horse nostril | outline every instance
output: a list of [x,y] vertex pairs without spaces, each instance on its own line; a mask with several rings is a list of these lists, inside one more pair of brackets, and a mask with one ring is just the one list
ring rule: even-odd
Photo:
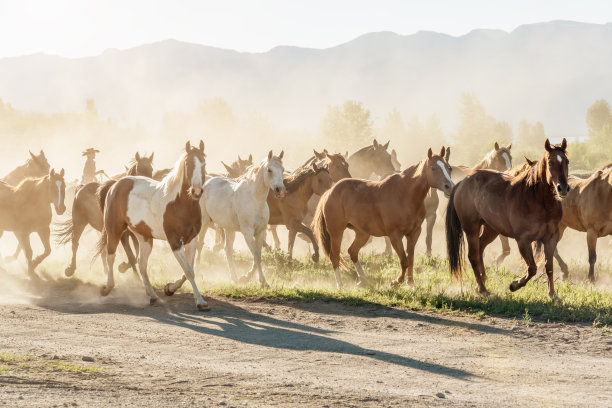
[[557,187],[557,190],[560,194],[561,192],[561,187],[559,184]]
[[568,194],[571,188],[568,184],[567,189]]

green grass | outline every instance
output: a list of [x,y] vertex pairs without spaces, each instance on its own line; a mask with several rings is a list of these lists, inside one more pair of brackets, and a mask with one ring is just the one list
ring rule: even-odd
[[[510,282],[525,272],[525,267],[518,264],[511,267],[487,268],[487,286],[491,296],[482,296],[473,291],[476,285],[472,270],[468,268],[464,273],[462,285],[451,285],[447,261],[437,257],[433,258],[420,257],[415,260],[415,286],[392,288],[390,283],[399,273],[399,262],[396,256],[364,255],[360,257],[368,278],[369,289],[355,289],[356,276],[354,272],[343,272],[344,289],[335,289],[335,282],[330,264],[325,260],[316,264],[306,259],[289,261],[280,250],[264,254],[263,261],[265,273],[271,288],[262,290],[255,282],[245,286],[222,283],[201,282],[207,293],[234,298],[238,298],[313,302],[311,301],[338,302],[352,306],[375,305],[399,307],[415,310],[430,310],[448,312],[461,312],[483,316],[501,316],[520,319],[526,324],[536,321],[567,322],[585,322],[601,328],[612,326],[612,293],[607,289],[596,289],[586,283],[555,282],[556,293],[563,300],[553,303],[548,296],[546,276],[531,281],[523,288],[513,293],[508,290]],[[222,270],[225,265],[221,256],[208,253],[200,269],[205,275],[207,269],[220,264]],[[250,257],[237,256],[238,270],[243,273],[250,267]],[[597,274],[607,274],[601,267]],[[165,280],[157,282],[157,286],[161,287]],[[190,290],[187,284],[183,289]]]
[[0,374],[4,375],[9,374],[38,374],[42,372],[88,373],[106,373],[108,370],[92,365],[86,365],[73,363],[62,360],[57,360],[41,358],[37,358],[26,354],[19,354],[7,352],[0,352]]

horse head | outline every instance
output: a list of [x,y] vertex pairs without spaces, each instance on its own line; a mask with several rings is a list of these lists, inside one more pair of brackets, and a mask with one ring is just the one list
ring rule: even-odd
[[200,140],[199,147],[191,147],[190,142],[187,140],[185,148],[186,154],[184,162],[184,175],[183,184],[186,184],[189,197],[195,200],[199,200],[203,193],[203,184],[206,176],[205,167],[204,141]]
[[61,215],[65,212],[66,208],[64,203],[65,195],[65,190],[64,169],[62,168],[60,172],[56,173],[54,169],[51,169],[48,174],[49,181],[49,185],[50,201],[54,206],[57,214]]
[[267,157],[263,162],[259,171],[263,171],[264,181],[265,185],[274,192],[276,197],[283,197],[286,193],[286,189],[283,181],[284,175],[284,168],[282,164],[282,160],[284,153],[282,150],[279,156],[274,156],[271,149]]
[[500,146],[496,141],[493,149],[490,153],[488,158],[489,158],[488,168],[498,171],[509,171],[512,167],[512,158],[511,151],[512,143],[507,146]]
[[439,155],[434,155],[431,148],[428,151],[428,156],[425,162],[424,169],[430,187],[436,188],[440,190],[448,197],[450,196],[454,184],[451,178],[451,173],[452,169],[445,158],[446,154],[446,148],[443,146]]
[[567,142],[565,138],[563,138],[562,143],[557,145],[551,145],[548,138],[545,143],[545,148],[546,152],[544,158],[546,165],[546,180],[554,186],[556,192],[560,198],[564,198],[570,190],[570,187],[568,183],[568,168],[569,162],[566,150],[567,146]]

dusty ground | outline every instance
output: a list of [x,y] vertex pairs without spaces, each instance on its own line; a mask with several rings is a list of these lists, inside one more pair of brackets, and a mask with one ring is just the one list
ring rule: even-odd
[[[0,352],[27,354],[44,363],[54,359],[104,369],[102,373],[18,369],[0,370],[0,406],[105,406],[315,406],[492,406],[610,406],[612,399],[612,337],[588,326],[537,323],[529,325],[522,321],[486,318],[480,319],[410,311],[373,306],[351,307],[333,303],[298,303],[280,304],[211,298],[211,312],[197,312],[190,294],[178,294],[159,305],[147,306],[142,291],[118,292],[101,303],[88,303],[73,297],[76,287],[68,287],[19,303],[5,298],[0,306]],[[79,293],[98,290],[80,286]],[[93,357],[94,362],[82,362],[83,356]]]

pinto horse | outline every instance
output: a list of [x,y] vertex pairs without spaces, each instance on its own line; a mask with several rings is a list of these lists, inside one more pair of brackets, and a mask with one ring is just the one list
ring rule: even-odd
[[[76,267],[76,259],[80,238],[86,227],[90,225],[96,230],[102,232],[104,223],[103,213],[99,205],[96,193],[103,186],[97,182],[91,182],[81,187],[77,192],[73,200],[71,217],[64,222],[60,224],[55,233],[58,243],[62,245],[72,242],[72,254],[71,263],[65,268],[65,275],[69,277],[75,273]],[[153,153],[150,157],[142,156],[137,152],[129,164],[129,168],[121,175],[115,177],[118,178],[125,176],[142,176],[151,178],[153,173]],[[120,264],[118,268],[120,272],[125,272],[130,266],[136,274],[136,259],[132,250],[129,244],[129,231],[121,239],[122,245],[126,253],[128,259],[128,263],[124,262]]]
[[[29,275],[33,278],[37,278],[34,269],[51,253],[50,240],[50,226],[52,215],[50,204],[54,205],[57,215],[63,214],[66,208],[64,204],[65,191],[64,168],[58,174],[52,169],[46,176],[38,178],[27,178],[14,187],[0,181],[0,236],[3,231],[11,231],[15,233],[20,247],[24,249],[27,262]],[[44,252],[32,261],[32,250],[29,237],[32,232],[36,232],[39,236],[44,247]]]
[[203,192],[203,182],[205,178],[205,163],[204,144],[201,140],[198,148],[193,148],[187,141],[185,151],[168,174],[160,183],[148,177],[127,176],[108,187],[102,188],[99,193],[100,205],[104,212],[104,229],[98,247],[99,253],[106,259],[107,273],[107,284],[100,290],[103,296],[108,295],[114,286],[113,268],[116,249],[124,233],[129,230],[135,235],[139,243],[139,269],[146,291],[153,303],[159,299],[148,278],[147,266],[154,239],[166,240],[183,270],[184,277],[173,284],[166,285],[165,292],[170,295],[181,286],[185,279],[190,281],[198,310],[205,310],[209,308],[199,291],[195,282],[193,266],[199,231],[201,226],[201,216],[199,200]]
[[257,166],[251,167],[244,176],[236,180],[224,177],[214,177],[207,180],[204,186],[204,198],[201,202],[202,216],[202,235],[214,224],[225,230],[225,251],[231,279],[237,282],[233,259],[233,245],[236,231],[240,231],[243,235],[249,249],[253,256],[253,265],[249,272],[240,280],[249,280],[257,269],[260,284],[264,287],[268,285],[263,273],[261,265],[261,252],[270,215],[267,199],[270,189],[278,197],[284,196],[286,191],[283,181],[284,169],[282,163],[283,151],[277,157],[270,151],[267,157]]
[[[401,273],[393,283],[398,284],[403,283],[407,272],[407,284],[413,284],[414,247],[421,231],[421,225],[425,216],[424,200],[430,188],[438,188],[448,195],[454,186],[450,176],[450,167],[444,158],[446,149],[443,147],[439,155],[434,155],[429,148],[427,158],[397,174],[393,174],[381,181],[375,182],[358,179],[345,179],[340,181],[323,195],[317,207],[312,228],[330,261],[335,272],[337,286],[342,286],[339,268],[341,264],[340,249],[343,232],[347,227],[355,230],[355,238],[348,250],[351,260],[355,266],[360,280],[358,286],[366,286],[366,276],[358,258],[359,250],[367,243],[370,236],[388,236],[401,262]],[[407,238],[406,252],[402,246],[403,237]]]
[[566,154],[567,142],[565,138],[560,145],[551,145],[547,138],[544,156],[534,165],[525,164],[515,176],[487,170],[476,170],[459,183],[453,191],[447,207],[446,224],[447,246],[451,275],[460,280],[462,267],[463,235],[465,233],[468,245],[468,258],[472,266],[478,286],[478,292],[482,294],[488,293],[485,286],[486,276],[483,260],[484,250],[499,234],[516,239],[521,255],[528,266],[527,275],[510,283],[510,290],[514,291],[524,286],[535,275],[537,268],[533,253],[532,245],[533,241],[541,241],[544,247],[550,299],[555,299],[553,275],[553,255],[560,237],[559,224],[562,218],[562,205],[560,199],[564,198],[570,190],[568,183],[568,160]]

